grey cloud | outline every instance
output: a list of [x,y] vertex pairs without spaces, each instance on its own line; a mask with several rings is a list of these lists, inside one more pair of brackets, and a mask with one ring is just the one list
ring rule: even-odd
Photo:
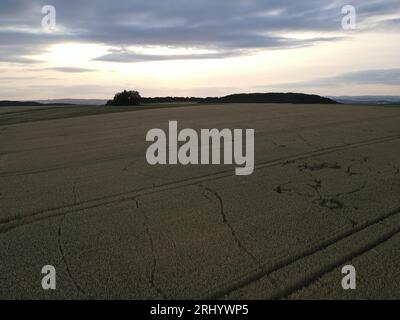
[[4,54],[0,49],[0,62],[5,62],[19,64],[33,64],[37,63],[42,62],[41,60],[28,58],[27,57],[15,55],[13,56],[9,54]]
[[0,81],[8,81],[23,80],[31,80],[36,78],[34,77],[0,77]]
[[265,88],[269,87],[280,88],[311,88],[326,87],[350,85],[379,85],[400,86],[400,69],[381,69],[379,70],[367,70],[352,72],[330,77],[319,78],[314,80],[302,82],[288,83],[277,84],[265,86],[259,86],[259,88]]
[[163,55],[145,54],[126,51],[118,51],[107,54],[92,60],[97,61],[117,62],[128,63],[136,62],[155,61],[178,60],[188,60],[211,59],[218,59],[230,57],[237,54],[226,52],[211,53],[199,54],[195,54]]
[[49,45],[66,41],[78,40],[77,36],[69,35],[65,35],[54,33],[27,32],[3,30],[0,29],[0,61],[7,62],[28,64],[44,62],[38,59],[30,58],[31,55],[35,55],[45,53]]
[[392,28],[399,28],[400,26],[400,18],[395,18],[393,19],[388,19],[384,20],[381,24],[381,27]]
[[70,67],[54,67],[52,68],[46,68],[46,70],[61,72],[70,73],[77,73],[92,72],[96,70],[84,68]]
[[[21,87],[10,87],[0,86],[0,100],[42,100],[52,98],[67,98],[72,96],[78,98],[101,97],[112,97],[115,92],[125,89],[121,87],[101,86],[95,84],[89,85],[52,85],[48,83],[40,83]],[[37,94],[40,93],[40,96],[32,99],[32,92]]]
[[[400,0],[377,0],[373,1],[353,0],[342,0],[331,2],[324,0],[201,0],[142,0],[138,1],[126,0],[114,1],[100,0],[96,1],[86,0],[69,1],[61,0],[51,0],[57,11],[57,24],[67,32],[52,34],[30,34],[22,31],[0,32],[0,43],[19,50],[25,49],[26,53],[37,53],[52,44],[69,41],[105,44],[121,49],[131,46],[144,46],[155,45],[191,48],[203,48],[218,51],[212,58],[231,56],[232,52],[239,55],[260,48],[291,48],[303,45],[311,45],[321,40],[317,38],[302,42],[296,39],[289,39],[282,36],[284,32],[304,31],[323,32],[326,36],[325,41],[334,41],[338,39],[330,34],[341,31],[341,7],[346,4],[353,4],[357,6],[360,20],[387,13],[400,12]],[[42,17],[40,11],[41,6],[48,4],[47,0],[24,1],[20,0],[2,0],[0,7],[1,16],[0,27],[28,27],[39,30]],[[133,53],[127,54],[114,53],[97,59],[111,61],[130,61],[145,61],[157,59],[168,60],[179,58],[173,55],[169,58],[145,56]],[[23,62],[23,55],[16,53],[3,54],[0,44],[0,61],[10,61],[16,58]],[[206,57],[188,55],[180,58],[193,59],[201,59]]]
[[37,77],[31,76],[26,76],[24,77],[0,77],[0,81],[10,81],[27,80],[33,80],[37,79]]
[[271,37],[264,37],[258,41],[251,39],[247,39],[246,45],[247,49],[239,49],[233,48],[229,50],[229,44],[227,43],[225,49],[212,53],[190,54],[168,54],[160,55],[139,53],[134,51],[124,50],[115,50],[105,55],[93,59],[93,61],[105,61],[110,62],[131,63],[153,61],[182,60],[194,60],[217,59],[236,57],[244,55],[248,55],[255,53],[255,49],[260,49],[267,46],[271,49],[286,48],[296,48],[314,44],[318,42],[341,40],[337,37],[318,38],[314,38],[306,40],[301,40],[285,38]]
[[384,69],[382,70],[369,70],[349,73],[341,75],[336,77],[324,79],[323,78],[320,83],[328,85],[331,83],[357,84],[372,84],[395,85],[400,85],[400,69]]

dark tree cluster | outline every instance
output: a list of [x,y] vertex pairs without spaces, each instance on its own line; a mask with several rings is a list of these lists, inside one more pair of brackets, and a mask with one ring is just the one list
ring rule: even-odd
[[138,105],[141,103],[145,104],[158,103],[196,103],[200,104],[237,103],[280,103],[303,104],[337,104],[338,102],[328,98],[315,95],[296,93],[261,93],[239,94],[235,94],[222,97],[210,97],[206,98],[192,97],[166,97],[142,98],[138,91],[128,91],[124,91],[116,94],[113,100],[108,101],[106,105],[119,106],[125,106]]
[[195,97],[175,97],[170,96],[166,97],[158,97],[150,98],[146,97],[144,98],[142,97],[141,101],[144,103],[196,103],[201,102],[205,99],[201,98]]
[[331,99],[323,97],[316,95],[305,94],[299,93],[252,93],[250,94],[237,94],[229,95],[224,97],[216,98],[205,98],[201,103],[279,103],[302,104],[335,104],[339,103]]
[[124,90],[123,92],[118,93],[115,95],[113,100],[109,100],[107,103],[108,106],[129,106],[140,105],[141,99],[141,97],[138,91],[128,91]]

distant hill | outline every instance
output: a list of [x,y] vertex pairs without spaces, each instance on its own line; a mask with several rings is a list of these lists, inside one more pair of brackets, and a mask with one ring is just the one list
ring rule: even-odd
[[62,105],[60,104],[85,105],[105,105],[107,101],[108,100],[102,99],[74,99],[66,98],[64,99],[57,99],[39,100],[35,100],[35,102],[37,102],[48,105],[51,104],[57,104]]
[[201,102],[205,100],[205,98],[193,97],[175,97],[170,96],[166,97],[151,97],[153,98],[143,97],[141,99],[141,103],[196,103]]
[[348,104],[377,104],[381,105],[390,104],[400,104],[400,96],[334,96],[330,98],[341,103]]
[[249,94],[234,94],[219,98],[206,98],[201,102],[208,103],[280,103],[303,104],[338,104],[338,102],[328,98],[322,97],[317,95],[313,95],[298,93],[251,93]]
[[145,98],[140,99],[142,103],[180,103],[184,102],[189,103],[281,103],[304,104],[338,104],[338,102],[331,99],[316,95],[312,95],[297,93],[251,93],[249,94],[234,94],[222,97],[210,97],[206,98],[192,97],[167,97]]
[[23,101],[0,101],[0,106],[61,106],[66,105],[64,106],[77,105],[105,105],[107,100],[101,99],[48,99],[46,100]]
[[[280,103],[303,104],[336,104],[340,103],[329,98],[322,97],[317,95],[313,95],[298,93],[250,93],[248,94],[234,94],[222,97],[210,97],[206,98],[194,97],[156,97],[152,98],[141,97],[141,104],[172,103],[203,103],[207,104],[214,103],[216,104],[221,103]],[[97,99],[50,99],[48,100],[26,101],[0,101],[0,106],[51,106],[74,105],[105,105],[107,100]]]
[[0,106],[41,106],[42,104],[36,102],[30,101],[32,102],[26,101],[0,101]]
[[8,101],[4,100],[6,101],[0,101],[0,107],[8,107],[21,106],[19,107],[26,106],[64,106],[71,105],[73,104],[61,103],[49,103],[47,104],[41,103],[34,101]]
[[[228,103],[229,100],[232,103],[302,103],[311,104],[315,103],[320,104],[329,103],[329,104],[337,102],[347,104],[400,104],[400,96],[335,96],[321,97],[317,95],[312,95],[297,93],[256,93],[254,94],[235,94],[224,97],[211,97],[207,98],[195,97],[174,97],[170,96],[166,97],[142,97],[141,102],[146,104],[147,103]],[[105,105],[108,100],[102,99],[67,99],[34,100],[34,102],[46,105]]]

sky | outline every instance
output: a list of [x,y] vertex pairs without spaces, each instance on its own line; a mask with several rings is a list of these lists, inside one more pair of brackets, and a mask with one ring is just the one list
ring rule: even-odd
[[[142,0],[43,0],[0,0],[0,100],[27,100],[69,98],[109,99],[119,90],[138,90],[142,96],[218,96],[242,92],[302,92],[330,96],[353,95],[400,95],[400,0],[394,0]],[[354,6],[356,20],[349,20],[349,11],[342,11],[343,6]],[[43,9],[47,4],[54,7],[55,15]],[[356,23],[350,29],[346,27],[349,21]]]

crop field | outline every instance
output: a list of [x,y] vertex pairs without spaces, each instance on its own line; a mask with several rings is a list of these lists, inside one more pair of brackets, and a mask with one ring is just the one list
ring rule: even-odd
[[[75,106],[50,108],[36,107],[0,107],[0,299],[7,299],[341,299],[368,298],[400,300],[400,108],[379,106],[262,104],[227,104],[223,105],[172,105],[136,107],[111,107]],[[146,133],[153,128],[167,129],[170,120],[177,120],[180,128],[255,129],[255,170],[251,176],[235,176],[234,165],[149,165],[146,160]],[[41,268],[51,264],[57,269],[57,291],[43,291]],[[341,268],[349,263],[357,269],[357,290],[343,290]]]

